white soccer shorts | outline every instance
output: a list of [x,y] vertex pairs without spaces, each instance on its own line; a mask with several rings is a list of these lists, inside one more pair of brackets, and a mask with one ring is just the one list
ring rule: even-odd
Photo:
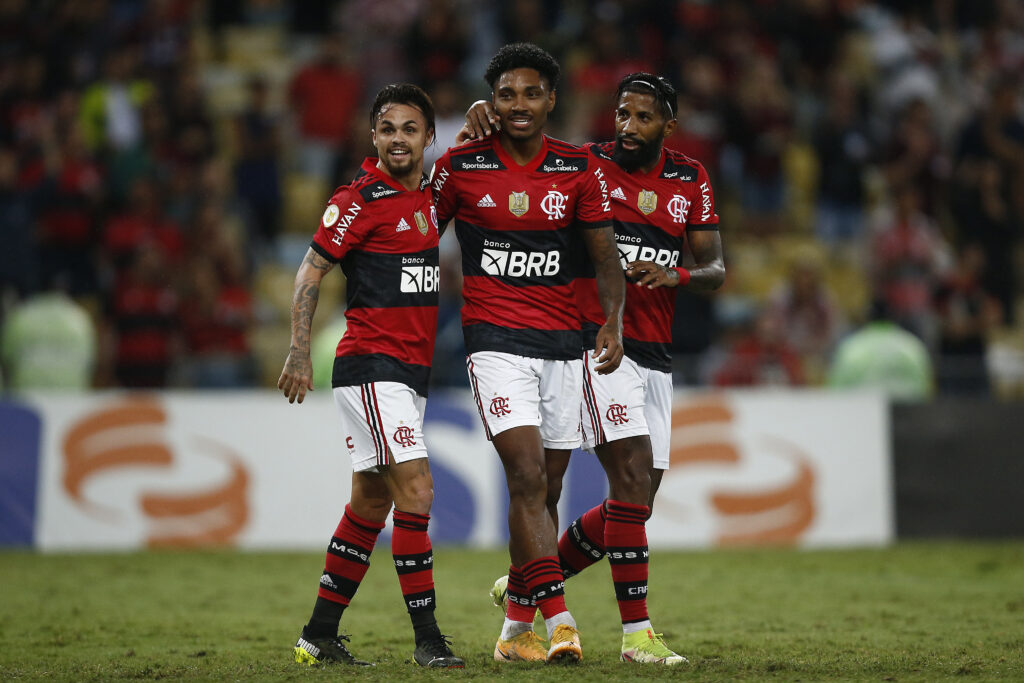
[[495,435],[512,428],[527,425],[538,426],[544,447],[554,449],[572,449],[580,446],[581,440],[579,405],[582,398],[582,362],[578,360],[563,361],[533,358],[500,352],[485,351],[470,354],[466,359],[470,385],[489,441]]
[[633,436],[650,435],[654,468],[664,470],[669,468],[672,397],[672,379],[670,373],[649,369],[639,365],[625,355],[619,368],[610,374],[600,375],[594,370],[596,363],[590,351],[584,354],[584,395],[582,406],[583,447],[591,451],[598,445]]
[[339,412],[346,448],[351,458],[353,471],[374,471],[389,463],[389,451],[397,463],[427,457],[423,434],[423,424],[426,399],[404,383],[384,381],[352,386],[337,387],[333,389],[334,400]]

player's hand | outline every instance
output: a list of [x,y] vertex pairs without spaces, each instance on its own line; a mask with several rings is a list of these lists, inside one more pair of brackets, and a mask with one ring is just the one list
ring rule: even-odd
[[618,369],[624,354],[621,324],[617,324],[606,322],[599,330],[596,336],[595,349],[592,354],[592,358],[596,359],[595,371],[602,375],[608,374]]
[[476,100],[467,111],[465,125],[469,130],[472,139],[481,139],[499,131],[501,127],[500,120],[495,111],[491,102],[484,100]]
[[455,146],[458,147],[474,139],[474,135],[468,124],[464,124],[457,134],[455,140]]
[[634,261],[627,264],[625,274],[628,280],[640,286],[645,286],[649,289],[660,287],[674,287],[678,286],[680,278],[679,272],[672,268],[660,265],[650,261]]
[[312,372],[312,366],[309,353],[296,350],[292,350],[286,359],[283,370],[278,382],[278,387],[288,399],[290,404],[297,400],[301,404],[305,397],[307,391],[313,391]]

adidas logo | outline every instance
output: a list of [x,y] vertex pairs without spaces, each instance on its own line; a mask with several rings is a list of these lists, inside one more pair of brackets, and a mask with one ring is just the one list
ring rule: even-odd
[[411,227],[404,218],[402,218],[396,228],[396,232],[400,232],[405,231],[411,229]]
[[612,198],[617,199],[623,201],[627,200],[626,196],[621,187],[617,187],[610,193]]
[[327,573],[323,573],[320,579],[320,584],[330,588],[337,588],[336,584],[335,584],[331,578]]
[[486,194],[478,201],[477,206],[480,207],[495,207],[497,206],[489,194]]

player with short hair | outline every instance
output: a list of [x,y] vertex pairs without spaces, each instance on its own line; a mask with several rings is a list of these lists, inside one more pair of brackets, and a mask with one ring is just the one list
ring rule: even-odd
[[392,553],[402,593],[415,631],[414,661],[425,667],[464,667],[464,661],[452,653],[447,636],[441,634],[434,616],[433,556],[428,532],[433,486],[422,427],[437,321],[438,291],[438,229],[432,196],[422,170],[424,150],[435,134],[433,105],[424,91],[410,83],[385,86],[378,94],[370,110],[371,136],[380,158],[368,158],[352,183],[335,190],[296,277],[292,309],[291,347],[278,386],[292,403],[313,389],[309,334],[323,276],[338,262],[347,278],[347,332],[338,344],[332,378],[333,393],[353,468],[351,498],[330,542],[313,612],[294,648],[297,663],[338,662],[353,665],[370,665],[352,655],[344,644],[350,637],[338,634],[340,620],[368,569],[370,554],[393,506]]
[[[432,178],[441,225],[453,217],[462,255],[464,305],[462,315],[470,383],[486,433],[503,461],[509,495],[510,597],[507,615],[494,651],[495,660],[578,661],[582,656],[576,624],[565,605],[562,572],[558,558],[556,529],[546,507],[546,460],[564,457],[581,442],[579,405],[582,399],[581,338],[574,285],[580,257],[588,252],[594,268],[603,320],[596,331],[592,372],[611,373],[621,361],[621,319],[625,285],[615,246],[607,187],[602,171],[584,149],[543,135],[547,117],[555,105],[559,66],[552,56],[534,44],[518,43],[501,47],[484,74],[492,90],[493,109],[503,124],[498,136],[451,149],[436,162]],[[544,618],[550,640],[549,648],[533,631],[534,599]]]
[[[700,163],[663,145],[676,126],[677,96],[668,80],[648,73],[633,73],[622,79],[616,93],[616,141],[588,146],[591,153],[603,166],[610,189],[618,247],[626,273],[635,286],[628,287],[624,321],[625,358],[619,369],[609,376],[595,373],[589,358],[585,356],[583,418],[584,446],[596,453],[609,479],[609,498],[571,523],[559,540],[560,563],[566,579],[608,555],[623,627],[621,658],[625,661],[673,665],[686,660],[667,648],[652,628],[646,606],[648,549],[645,528],[662,476],[669,463],[672,391],[670,347],[675,288],[714,290],[724,282],[725,270],[712,191],[707,173]],[[582,278],[576,283],[585,336],[591,341],[601,320],[593,279]],[[484,102],[477,102],[467,115],[467,126],[475,137],[489,135],[491,115]],[[561,477],[568,464],[568,454],[561,460],[549,461],[549,504],[556,519]],[[501,577],[492,591],[498,604],[505,600],[505,577]],[[686,245],[695,263],[689,269],[679,265]]]

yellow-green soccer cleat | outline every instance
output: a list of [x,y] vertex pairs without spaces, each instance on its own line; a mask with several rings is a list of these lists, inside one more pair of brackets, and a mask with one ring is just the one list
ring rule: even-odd
[[504,640],[499,638],[495,646],[493,657],[495,661],[546,661],[548,652],[543,640],[535,632],[531,630],[519,634],[508,640]]
[[311,665],[325,663],[339,663],[357,666],[373,666],[372,663],[358,659],[348,650],[343,641],[350,641],[348,635],[341,635],[331,638],[306,638],[302,635],[294,647],[294,654],[296,663]]
[[495,606],[500,608],[504,612],[506,608],[508,576],[506,575],[497,579],[494,583],[489,593]]
[[546,658],[548,663],[576,663],[582,659],[582,654],[578,630],[566,624],[556,626],[551,636],[550,643]]
[[669,666],[689,662],[686,658],[668,649],[665,645],[661,634],[654,633],[652,629],[645,630],[623,635],[620,659],[626,662],[661,664]]

